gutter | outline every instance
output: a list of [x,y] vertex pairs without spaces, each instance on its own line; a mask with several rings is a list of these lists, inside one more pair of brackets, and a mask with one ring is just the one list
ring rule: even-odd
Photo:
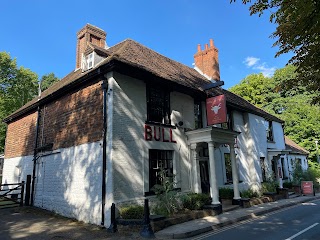
[[36,167],[37,155],[38,149],[37,151],[38,141],[39,127],[40,117],[41,113],[40,106],[38,106],[37,110],[38,116],[37,114],[37,119],[35,137],[35,142],[33,158],[33,165],[32,182],[31,199],[31,206],[35,205],[34,204],[34,195],[35,183],[36,175],[35,177],[36,171]]
[[101,84],[103,91],[103,144],[102,149],[103,153],[102,182],[102,203],[101,210],[102,208],[101,219],[101,225],[104,226],[105,213],[105,209],[106,189],[106,160],[107,156],[106,152],[107,146],[106,147],[107,140],[106,142],[107,132],[107,96],[108,86],[108,82],[104,77],[102,84]]

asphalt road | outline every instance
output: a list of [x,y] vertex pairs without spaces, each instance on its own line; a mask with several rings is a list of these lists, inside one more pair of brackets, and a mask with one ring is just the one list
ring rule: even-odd
[[245,221],[232,226],[216,230],[191,239],[203,240],[205,239],[224,240],[234,239],[237,240],[252,240],[250,239],[259,240],[293,240],[291,239],[300,240],[320,240],[320,200],[304,203],[262,216],[254,220]]

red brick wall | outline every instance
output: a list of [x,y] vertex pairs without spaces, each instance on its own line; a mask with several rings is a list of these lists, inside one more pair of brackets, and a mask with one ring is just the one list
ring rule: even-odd
[[[102,139],[103,117],[102,113],[103,103],[103,93],[100,82],[84,87],[76,92],[68,94],[51,103],[48,104],[41,108],[41,115],[39,127],[39,146],[41,146],[52,143],[54,149],[70,147],[85,143],[97,141]],[[9,124],[8,126],[6,148],[6,158],[33,154],[35,138],[35,129],[37,114],[36,112]]]
[[53,143],[54,145],[53,149],[69,147],[89,142],[93,142],[102,139],[103,117],[102,113],[103,103],[103,93],[100,83],[96,83],[71,94],[65,96],[56,101],[45,106],[42,111],[41,116],[41,120],[39,132],[39,144],[42,145]]
[[30,155],[33,154],[34,147],[35,141],[35,133],[37,117],[37,112],[33,112],[28,115],[13,122],[8,125],[6,138],[5,151],[5,158],[9,158],[13,157]]
[[201,50],[201,48],[198,44],[198,51],[194,56],[195,65],[205,74],[213,79],[218,80],[220,80],[219,62],[218,59],[218,51],[213,44],[213,40],[210,40],[210,44],[209,48],[207,43],[205,46],[205,50]]

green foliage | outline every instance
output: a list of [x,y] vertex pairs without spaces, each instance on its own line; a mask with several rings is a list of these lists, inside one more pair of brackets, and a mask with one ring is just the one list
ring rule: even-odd
[[286,188],[287,188],[291,189],[293,186],[293,182],[283,182],[283,187]]
[[277,191],[277,187],[279,187],[278,182],[274,180],[274,181],[267,182],[263,182],[261,185],[261,191],[262,193],[269,192],[275,192]]
[[259,197],[259,193],[258,192],[251,189],[247,189],[249,190],[244,190],[240,192],[241,197],[244,198],[252,198]]
[[5,52],[0,52],[0,154],[4,149],[5,136],[6,130],[6,125],[2,121],[5,117],[12,113],[21,107],[37,95],[38,87],[38,77],[35,73],[30,70],[23,67],[18,68],[17,65],[16,60],[11,58],[9,54]]
[[210,196],[208,194],[204,194],[200,193],[201,194],[193,193],[188,193],[187,195],[183,196],[182,201],[183,207],[190,210],[198,210],[202,209],[204,205],[206,205],[210,204],[210,200],[211,200]]
[[[315,91],[316,95],[313,95],[313,102],[320,103],[320,93],[319,89],[320,75],[320,43],[319,39],[320,31],[320,1],[310,0],[303,1],[299,0],[293,0],[289,1],[281,0],[257,0],[253,1],[249,0],[241,0],[245,4],[251,4],[250,9],[250,14],[258,14],[259,16],[266,11],[270,13],[270,21],[277,25],[275,32],[271,36],[276,39],[274,46],[278,46],[279,50],[276,55],[277,56],[285,53],[292,52],[294,53],[293,57],[288,62],[297,67],[296,72],[295,81],[290,81],[286,83],[288,89],[297,85],[306,86],[308,91]],[[231,2],[235,2],[237,0],[231,0]]]
[[[273,77],[269,78],[256,74],[250,75],[235,86],[230,89],[233,92],[243,97],[252,103],[285,121],[284,130],[285,134],[291,139],[310,152],[309,158],[316,160],[316,147],[313,140],[320,139],[320,114],[320,105],[312,105],[311,102],[314,96],[314,92],[309,92],[306,87],[296,85],[289,89],[286,88],[287,82],[294,81],[291,79],[296,79],[295,66],[289,65],[284,68],[276,70]],[[257,88],[257,84],[260,84],[259,90],[253,90]]]
[[320,173],[320,167],[319,163],[310,161],[307,163],[309,164],[309,168],[308,169],[304,171],[299,163],[296,163],[294,167],[293,176],[293,184],[300,185],[301,181],[313,181],[315,187],[318,188],[319,188]]
[[233,199],[234,193],[233,189],[231,188],[219,188],[219,194],[220,198],[225,199]]
[[139,205],[129,205],[131,206],[126,206],[122,207],[119,209],[121,218],[124,219],[143,219],[144,215],[144,207]]
[[50,87],[50,86],[59,81],[59,78],[56,77],[54,73],[50,73],[50,74],[43,75],[40,81],[41,83],[40,85],[41,91],[44,91]]
[[181,208],[180,201],[179,203],[178,193],[174,189],[176,185],[175,178],[175,176],[168,176],[167,171],[163,169],[159,172],[159,175],[161,180],[161,184],[156,184],[152,189],[155,193],[158,199],[157,204],[154,208],[153,211],[157,214],[159,214],[167,216],[171,215],[176,212],[178,212]]

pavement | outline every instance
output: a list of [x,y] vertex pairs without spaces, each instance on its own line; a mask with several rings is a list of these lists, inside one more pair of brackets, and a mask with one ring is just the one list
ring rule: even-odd
[[[86,224],[72,219],[66,218],[42,209],[31,207],[19,207],[10,209],[0,209],[0,240],[15,239],[30,239],[34,240],[53,239],[69,240],[106,239],[143,239],[140,235],[141,228],[133,227],[118,226],[119,230],[117,233],[108,233],[105,229],[95,225]],[[248,208],[226,209],[231,211],[225,211],[221,214],[216,216],[211,216],[175,225],[164,229],[155,233],[156,239],[166,239],[189,238],[206,232],[237,223],[244,220],[253,219],[265,214],[302,203],[320,199],[320,192],[314,196],[301,196],[258,205]]]
[[278,201],[256,205],[249,208],[239,208],[235,210],[226,212],[216,216],[210,216],[190,221],[184,223],[171,226],[155,233],[156,238],[161,239],[177,239],[188,238],[210,231],[223,227],[234,224],[241,221],[251,219],[257,218],[259,216],[275,211],[290,207],[301,203],[308,202],[318,199],[320,199],[320,193],[318,193],[314,196],[296,196],[292,198],[287,199],[283,199]]

